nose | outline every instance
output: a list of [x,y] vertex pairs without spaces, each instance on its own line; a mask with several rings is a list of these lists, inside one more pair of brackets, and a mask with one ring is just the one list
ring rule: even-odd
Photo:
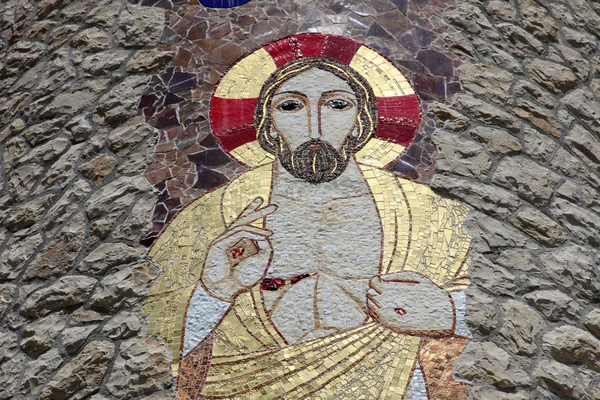
[[308,120],[309,130],[309,137],[312,139],[318,139],[321,137],[320,126],[320,112],[312,107],[308,114],[309,122]]

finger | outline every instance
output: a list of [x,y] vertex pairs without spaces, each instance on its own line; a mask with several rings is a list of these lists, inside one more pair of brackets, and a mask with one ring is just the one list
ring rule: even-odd
[[268,237],[272,235],[274,233],[270,230],[266,229],[249,225],[242,225],[229,230],[223,234],[223,238],[225,238],[231,236],[231,235],[236,233],[242,231],[250,232],[261,236]]
[[242,217],[232,223],[230,227],[233,227],[243,225],[247,225],[257,220],[265,217],[270,214],[274,212],[278,209],[278,205],[271,204],[263,208],[252,212]]
[[366,294],[367,299],[367,303],[371,303],[375,306],[380,309],[383,307],[381,303],[380,303],[375,299],[373,295],[367,292],[367,296]]
[[395,273],[382,275],[381,276],[382,281],[387,282],[400,282],[402,283],[413,284],[430,283],[431,281],[425,277],[417,273],[413,272],[399,272]]
[[272,246],[269,240],[267,240],[263,239],[263,240],[256,241],[256,243],[260,250],[271,251],[272,251]]
[[218,247],[225,248],[233,245],[242,239],[246,238],[253,240],[257,242],[261,240],[264,240],[264,236],[251,232],[245,230],[241,230],[233,234],[222,239],[218,241]]
[[252,202],[248,204],[248,205],[239,215],[236,219],[237,220],[255,211],[263,204],[264,200],[262,197],[256,197]]
[[382,282],[380,278],[377,276],[376,276],[369,281],[369,287],[373,290],[379,294],[382,294],[383,290],[381,283]]

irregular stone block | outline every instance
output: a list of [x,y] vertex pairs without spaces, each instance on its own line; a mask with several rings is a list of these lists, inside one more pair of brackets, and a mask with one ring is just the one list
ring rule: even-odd
[[66,327],[66,316],[64,312],[57,312],[35,321],[25,326],[21,332],[22,337],[20,345],[23,350],[29,353],[38,353],[46,350],[50,348],[59,334]]
[[93,288],[97,282],[96,279],[85,276],[66,276],[58,280],[49,286],[38,290],[32,293],[25,301],[20,310],[20,313],[27,316],[37,317],[44,316],[55,310],[84,303],[89,297]]
[[567,295],[557,290],[539,290],[523,296],[525,300],[543,314],[549,321],[556,322],[563,320],[577,321],[579,318],[583,310],[579,303]]
[[542,345],[545,351],[549,353],[555,360],[565,362],[582,363],[593,370],[600,372],[600,340],[596,339],[592,334],[576,327],[569,325],[564,325],[553,330],[542,336]]
[[544,321],[534,309],[518,301],[513,300],[509,300],[501,306],[503,324],[501,328],[498,332],[509,350],[514,354],[521,355],[531,356],[535,355],[538,349],[536,343],[536,335],[540,333],[545,327]]
[[77,269],[79,271],[86,274],[101,275],[111,268],[115,266],[128,263],[137,260],[144,255],[144,251],[141,249],[132,247],[122,243],[104,243],[85,257],[81,264]]

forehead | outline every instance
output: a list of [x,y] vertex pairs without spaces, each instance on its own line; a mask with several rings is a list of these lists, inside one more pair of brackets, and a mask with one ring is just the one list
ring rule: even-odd
[[343,91],[353,93],[353,90],[347,82],[330,72],[316,68],[311,68],[288,80],[278,89],[277,93],[294,91],[306,94],[307,96],[320,94],[325,92],[336,91]]

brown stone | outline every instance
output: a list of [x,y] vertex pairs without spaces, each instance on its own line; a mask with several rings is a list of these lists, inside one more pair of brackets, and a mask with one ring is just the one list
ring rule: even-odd
[[104,179],[118,164],[117,160],[113,157],[109,156],[105,154],[101,154],[84,164],[79,167],[79,171],[81,172],[83,176],[93,181],[97,188],[101,185]]

